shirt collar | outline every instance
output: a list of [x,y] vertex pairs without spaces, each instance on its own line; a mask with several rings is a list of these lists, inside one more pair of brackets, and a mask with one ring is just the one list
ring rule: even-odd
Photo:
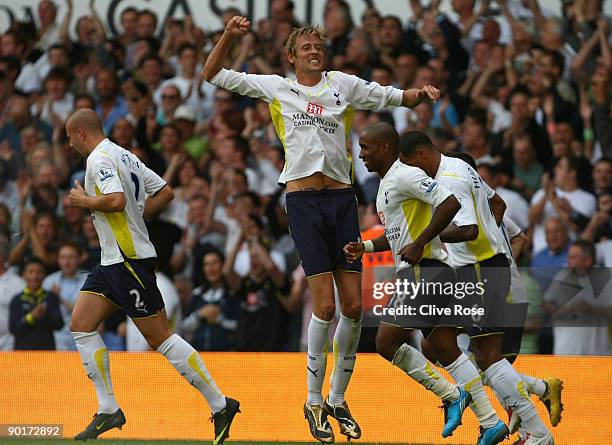
[[434,179],[439,180],[439,177],[447,167],[449,157],[446,156],[442,154],[441,153],[439,166]]
[[385,174],[381,181],[384,181],[387,177],[391,175],[396,168],[401,164],[401,162],[398,158],[391,166],[387,172]]
[[39,297],[44,296],[46,293],[44,289],[42,287],[35,292],[33,292],[27,287],[25,287],[23,293],[30,296]]
[[109,140],[108,138],[104,138],[94,149],[92,152],[92,153],[97,150],[101,148],[109,142]]

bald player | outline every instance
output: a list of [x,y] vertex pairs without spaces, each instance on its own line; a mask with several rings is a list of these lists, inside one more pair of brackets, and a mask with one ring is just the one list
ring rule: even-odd
[[[364,252],[377,252],[391,249],[394,255],[397,277],[412,283],[451,285],[455,282],[455,274],[448,264],[448,255],[443,249],[439,235],[451,222],[461,207],[453,193],[428,176],[424,171],[401,162],[406,142],[405,138],[400,139],[394,128],[385,122],[368,126],[360,135],[360,155],[369,171],[375,171],[381,179],[376,203],[378,214],[385,227],[385,234],[375,240],[348,243],[344,250],[348,258],[353,261],[361,257]],[[431,285],[430,291],[418,290],[410,294],[404,290],[395,292],[382,316],[376,339],[377,350],[386,359],[443,400],[445,411],[445,425],[441,436],[448,438],[460,424],[463,412],[473,399],[474,410],[482,424],[493,423],[505,428],[495,413],[484,391],[478,370],[460,350],[456,341],[456,330],[451,317],[422,314],[419,308],[433,306],[442,309],[450,307],[452,293],[445,293]],[[426,359],[421,352],[407,344],[411,331],[419,328],[432,345],[444,358],[440,361],[461,387],[456,387],[444,379]],[[397,310],[407,306],[415,310],[408,315],[397,316]],[[477,443],[490,445],[498,442],[480,441]],[[395,309],[395,315],[389,309]]]
[[225,397],[214,383],[199,354],[184,340],[170,329],[162,297],[156,283],[156,251],[149,238],[144,220],[160,212],[173,198],[173,192],[163,179],[148,168],[133,154],[108,140],[103,133],[102,122],[92,109],[80,109],[70,116],[65,127],[71,146],[87,159],[84,189],[77,181],[69,196],[72,205],[90,210],[102,249],[101,262],[88,276],[77,299],[72,315],[70,327],[87,374],[94,384],[98,401],[98,410],[88,427],[76,436],[77,440],[95,439],[100,434],[113,428],[121,429],[126,420],[114,397],[109,367],[109,355],[97,328],[109,315],[119,308],[130,316],[151,347],[164,355],[181,375],[205,397],[213,413],[215,434],[214,445],[222,443],[229,435],[229,428],[239,408],[239,401]]

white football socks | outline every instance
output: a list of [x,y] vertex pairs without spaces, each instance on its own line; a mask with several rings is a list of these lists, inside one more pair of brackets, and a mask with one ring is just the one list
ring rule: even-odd
[[87,375],[92,381],[95,387],[98,403],[98,413],[112,414],[117,411],[119,407],[115,399],[111,380],[108,351],[102,338],[98,332],[94,331],[89,333],[79,332],[72,332],[78,350]]
[[323,406],[322,388],[325,377],[328,347],[328,333],[331,322],[319,319],[316,315],[312,314],[308,329],[307,374],[308,397],[307,404]]
[[537,437],[543,437],[547,435],[548,431],[540,419],[527,391],[526,384],[518,373],[506,359],[502,359],[487,368],[484,373],[490,385],[503,401],[505,406],[509,407],[518,414],[521,419],[523,427],[530,433]]
[[166,357],[175,369],[205,397],[213,414],[225,408],[226,404],[225,398],[211,377],[200,355],[193,347],[177,334],[173,334],[160,345],[157,351]]
[[334,368],[331,377],[331,389],[329,397],[329,402],[333,405],[344,403],[344,395],[353,372],[356,360],[356,353],[359,343],[361,331],[361,319],[355,320],[349,318],[342,314],[335,333],[333,342],[334,364]]
[[547,388],[545,381],[525,374],[518,373],[527,385],[527,389],[530,394],[534,394],[540,397],[544,396],[546,392]]
[[407,375],[443,400],[451,402],[458,399],[460,395],[458,388],[443,377],[427,359],[422,353],[408,344],[404,343],[396,352],[391,363],[403,370]]
[[454,362],[445,368],[451,375],[457,384],[472,395],[472,401],[470,407],[479,420],[480,425],[484,428],[488,428],[492,427],[500,420],[492,406],[485,392],[480,375],[478,370],[466,355],[463,352]]

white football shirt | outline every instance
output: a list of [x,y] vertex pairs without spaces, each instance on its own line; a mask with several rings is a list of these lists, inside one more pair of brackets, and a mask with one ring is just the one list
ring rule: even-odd
[[477,225],[480,231],[476,240],[457,243],[446,243],[450,262],[453,267],[459,267],[483,261],[501,253],[505,253],[503,238],[500,230],[490,209],[489,200],[496,194],[480,177],[477,172],[461,159],[449,157],[442,155],[440,165],[435,179],[452,192],[461,204],[461,208],[452,221],[458,226]]
[[[394,257],[396,267],[400,268],[409,267],[409,263],[401,260],[399,253],[403,247],[413,242],[431,222],[431,218],[436,207],[453,194],[419,168],[408,166],[397,160],[392,166],[381,181],[378,192],[376,204],[379,217],[385,228],[385,234]],[[447,254],[442,248],[442,243],[439,237],[435,237],[432,241],[425,246],[422,258],[446,261]]]
[[509,216],[504,215],[500,229],[503,238],[505,251],[510,264],[511,278],[511,282],[510,291],[506,302],[511,304],[528,303],[527,295],[527,291],[513,255],[511,240],[522,233],[521,229]]
[[285,165],[278,182],[284,184],[289,181],[306,177],[318,172],[345,184],[351,184],[351,161],[347,148],[347,144],[355,110],[360,109],[382,109],[392,106],[401,106],[404,91],[389,86],[384,87],[375,82],[371,82],[337,71],[323,72],[320,83],[311,87],[301,85],[294,80],[276,75],[259,75],[222,69],[209,81],[214,85],[230,91],[268,101],[273,124],[285,150]]
[[88,157],[85,178],[85,192],[91,196],[121,192],[125,194],[126,204],[122,211],[107,213],[92,210],[93,222],[99,237],[101,246],[101,265],[104,266],[124,262],[124,257],[132,259],[142,259],[156,257],[155,248],[149,239],[147,230],[142,216],[147,196],[155,194],[166,185],[165,181],[141,162],[136,156],[105,138]]

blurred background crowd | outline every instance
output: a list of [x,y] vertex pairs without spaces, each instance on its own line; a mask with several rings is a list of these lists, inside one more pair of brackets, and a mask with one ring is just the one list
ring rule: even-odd
[[[97,110],[109,138],[134,153],[175,188],[176,200],[157,218],[147,224],[158,255],[158,280],[172,324],[200,351],[288,351],[305,349],[306,328],[312,310],[308,286],[287,227],[283,189],[276,184],[284,163],[283,148],[274,131],[266,102],[236,96],[202,81],[199,74],[208,53],[223,29],[203,29],[189,15],[162,23],[154,11],[126,6],[120,14],[119,35],[113,35],[90,3],[90,13],[77,18],[75,30],[69,29],[73,11],[72,0],[66,0],[67,13],[60,23],[54,2],[41,0],[33,23],[15,21],[0,39],[0,349],[75,349],[68,327],[70,312],[87,273],[100,261],[100,246],[89,213],[71,206],[66,197],[75,180],[83,182],[85,162],[67,143],[64,124],[71,111],[85,107]],[[404,89],[433,84],[443,92],[438,103],[373,112],[357,111],[349,139],[364,239],[382,233],[374,204],[379,181],[359,160],[358,133],[371,122],[389,121],[400,131],[424,130],[442,152],[463,151],[475,158],[482,176],[508,204],[508,214],[530,238],[520,260],[530,303],[523,353],[610,354],[607,320],[600,312],[597,324],[572,335],[572,342],[555,339],[557,328],[543,327],[557,295],[547,292],[553,277],[562,266],[589,271],[593,266],[612,266],[612,127],[610,103],[611,58],[609,23],[602,13],[602,0],[561,0],[562,17],[553,15],[534,0],[448,1],[452,14],[441,13],[439,0],[424,5],[418,0],[405,1],[413,16],[406,22],[368,7],[354,22],[350,1],[327,0],[321,25],[327,29],[327,67]],[[228,56],[231,69],[253,73],[293,76],[283,46],[293,27],[299,26],[291,0],[270,0],[269,17],[258,21]],[[146,350],[146,343],[120,310],[99,328],[110,350]],[[389,255],[373,254],[364,259],[364,308],[372,309],[367,289],[375,277],[370,268],[389,264]],[[364,329],[361,351],[373,351],[372,329]],[[231,8],[223,12],[223,23],[243,11]],[[546,267],[549,277],[529,271]]]

